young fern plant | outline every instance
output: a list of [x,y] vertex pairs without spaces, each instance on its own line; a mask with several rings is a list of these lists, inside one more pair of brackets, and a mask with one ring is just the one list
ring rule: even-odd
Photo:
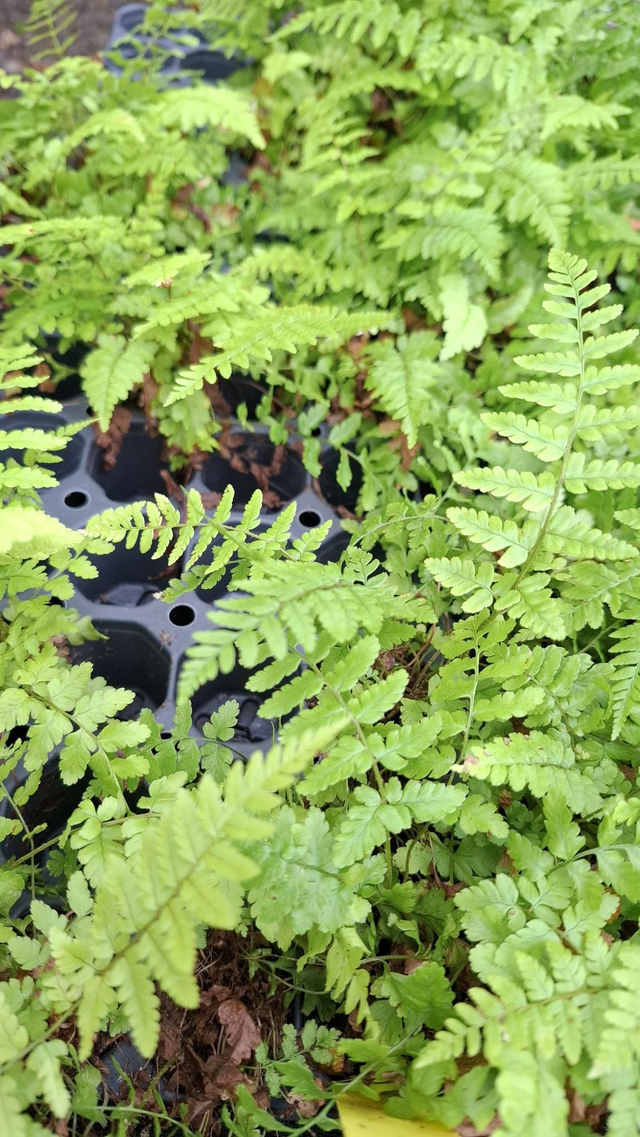
[[46,44],[33,57],[35,61],[54,54],[61,61],[77,38],[77,33],[68,31],[76,18],[77,14],[70,0],[31,0],[29,16],[23,27],[31,48]]
[[[612,431],[618,432],[640,420],[636,408],[598,406],[594,398],[635,383],[640,377],[640,367],[629,363],[601,367],[598,361],[629,347],[638,334],[635,329],[602,335],[593,334],[622,313],[621,304],[594,310],[593,306],[611,290],[608,284],[594,285],[597,273],[587,269],[586,260],[553,250],[549,256],[550,282],[545,286],[554,298],[543,302],[547,311],[569,322],[530,326],[533,335],[563,346],[557,350],[515,357],[519,367],[558,379],[526,381],[500,386],[501,395],[544,408],[538,420],[513,411],[482,413],[482,421],[491,429],[534,456],[548,467],[537,474],[528,469],[494,467],[465,470],[453,475],[460,485],[495,499],[518,504],[527,516],[522,523],[487,510],[458,506],[447,509],[447,517],[455,529],[473,543],[496,555],[497,564],[506,571],[496,576],[492,562],[475,564],[463,558],[442,558],[426,562],[434,578],[462,598],[462,609],[471,612],[488,606],[520,621],[519,638],[542,637],[562,641],[575,623],[574,607],[557,582],[558,572],[577,559],[600,562],[635,559],[639,552],[633,544],[593,526],[590,515],[566,503],[566,496],[640,486],[640,464],[596,457],[592,450]],[[549,587],[553,577],[556,593]]]

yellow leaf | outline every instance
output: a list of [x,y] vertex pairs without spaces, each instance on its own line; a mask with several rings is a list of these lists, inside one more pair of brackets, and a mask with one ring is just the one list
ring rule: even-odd
[[338,1109],[344,1137],[452,1137],[451,1131],[446,1130],[436,1123],[427,1121],[396,1119],[383,1112],[381,1103],[371,1101],[360,1097],[346,1095],[338,1100]]

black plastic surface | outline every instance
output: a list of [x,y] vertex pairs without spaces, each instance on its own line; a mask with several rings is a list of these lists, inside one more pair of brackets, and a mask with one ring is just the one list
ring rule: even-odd
[[[76,595],[70,605],[91,618],[95,627],[109,637],[106,641],[90,641],[71,650],[72,662],[90,661],[108,683],[134,690],[137,697],[122,717],[134,717],[143,706],[152,709],[162,726],[169,726],[174,718],[179,669],[194,632],[212,628],[206,616],[227,590],[229,574],[210,590],[202,587],[169,605],[161,597],[171,578],[181,573],[187,557],[170,567],[167,556],[158,558],[120,543],[108,554],[91,557],[99,575],[93,579],[75,579]],[[256,423],[250,431],[232,420],[220,436],[221,449],[210,456],[188,484],[206,495],[220,495],[230,482],[236,491],[230,524],[237,523],[250,496],[259,487],[266,494],[260,528],[271,526],[279,511],[294,499],[298,507],[291,533],[293,539],[330,519],[333,525],[318,554],[322,562],[337,559],[348,542],[348,535],[341,529],[339,517],[318,490],[322,484],[325,494],[342,503],[343,493],[335,482],[335,453],[325,445],[321,450],[322,475],[316,482],[306,471],[294,445],[274,448],[264,428]],[[135,410],[114,466],[106,470],[103,452],[96,443],[93,427],[87,426],[73,437],[70,455],[55,467],[60,486],[40,492],[45,509],[71,528],[84,528],[91,516],[168,490],[160,474],[165,467],[162,439],[147,434],[143,415]],[[272,743],[275,726],[257,716],[258,700],[243,688],[247,676],[239,669],[198,691],[194,698],[194,732],[199,733],[206,718],[230,697],[241,704],[239,727],[230,745],[240,756]],[[29,425],[48,430],[87,419],[86,399],[79,397],[67,401],[55,416],[29,411]],[[215,555],[215,546],[211,546],[202,561]]]
[[140,31],[144,19],[146,5],[133,3],[125,5],[117,10],[106,47],[105,65],[114,74],[119,75],[123,71],[116,58],[120,56],[122,60],[150,57],[161,52],[165,55],[159,73],[174,85],[187,85],[196,73],[207,83],[213,84],[226,80],[234,73],[247,65],[248,61],[237,55],[228,56],[218,49],[208,46],[202,34],[195,29],[187,28],[176,30],[176,38],[162,37],[153,39]]

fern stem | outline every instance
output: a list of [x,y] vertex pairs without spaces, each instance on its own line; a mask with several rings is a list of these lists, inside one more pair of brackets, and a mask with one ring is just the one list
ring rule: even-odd
[[[21,811],[15,802],[4,781],[2,785],[3,792],[17,816],[24,831],[25,836],[29,844],[30,852],[22,859],[30,862],[31,892],[32,901],[36,898],[35,883],[35,846],[32,833],[27,824]],[[56,838],[56,842],[60,839]]]
[[568,465],[576,435],[584,390],[585,376],[584,338],[579,290],[572,278],[571,284],[577,311],[578,355],[580,371],[580,376],[576,399],[576,404],[561,464],[553,494],[536,540],[513,585],[514,591],[518,587],[533,565],[548,530],[549,525],[555,512],[561,492],[563,488]]
[[[469,705],[466,725],[459,756],[462,761],[464,761],[466,749],[468,744],[475,710],[475,703],[480,674],[480,660],[481,654],[477,640],[475,644],[474,669],[474,675],[472,689],[469,696]],[[454,775],[450,774],[449,782]]]
[[[305,660],[307,664],[322,680],[324,685],[333,695],[340,704],[345,713],[351,720],[359,741],[371,759],[371,767],[382,803],[387,803],[384,781],[376,758],[369,746],[366,737],[358,720],[354,717],[340,691],[327,681],[320,668],[313,662]],[[393,864],[390,837],[388,833],[385,842],[386,876],[387,887],[391,887],[393,880]]]

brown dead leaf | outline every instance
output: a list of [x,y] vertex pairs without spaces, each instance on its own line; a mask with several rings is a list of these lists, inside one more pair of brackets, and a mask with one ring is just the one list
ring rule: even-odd
[[107,431],[101,431],[97,423],[94,423],[95,440],[97,445],[103,450],[103,467],[106,472],[113,469],[122,446],[123,440],[130,427],[132,414],[127,407],[117,407],[114,411]]
[[227,224],[235,223],[241,212],[238,207],[229,202],[225,202],[212,205],[210,210],[211,216]]
[[502,1124],[497,1114],[488,1125],[480,1131],[468,1118],[458,1126],[455,1131],[460,1137],[488,1137],[498,1129]]
[[506,850],[500,859],[498,863],[500,867],[505,869],[513,876],[517,875],[517,871],[515,867],[514,863]]
[[205,1091],[207,1095],[225,1100],[233,1096],[236,1088],[239,1084],[247,1084],[247,1080],[240,1066],[233,1061],[225,1060],[221,1055],[214,1055],[206,1062]]
[[603,1123],[608,1114],[608,1099],[605,1099],[603,1102],[587,1106],[585,1118],[587,1125],[595,1132],[604,1132]]
[[69,645],[65,636],[56,634],[50,637],[50,642],[54,645],[56,654],[60,658],[70,661]]
[[56,1137],[69,1137],[69,1129],[65,1119],[61,1119],[56,1122],[55,1127],[53,1131]]
[[468,886],[463,882],[458,882],[454,884],[450,884],[446,882],[442,882],[442,888],[447,898],[450,899],[462,890]]
[[4,51],[21,44],[21,37],[15,33],[11,28],[3,28],[0,32],[0,50]]
[[159,386],[156,382],[150,370],[144,375],[142,385],[140,396],[140,403],[144,413],[148,431],[151,436],[155,437],[157,433],[157,419],[153,415],[151,409],[152,405],[157,397],[159,390]]
[[172,212],[175,216],[179,216],[189,212],[199,220],[200,220],[206,233],[210,232],[211,228],[211,222],[209,217],[205,210],[191,200],[195,187],[193,183],[188,183],[180,188],[171,203]]
[[[289,1103],[294,1106],[298,1113],[301,1117],[307,1119],[315,1116],[324,1103],[324,1100],[306,1099],[301,1095],[295,1093],[291,1093],[287,1095]],[[319,1088],[323,1088],[320,1084]]]
[[215,509],[222,499],[222,494],[215,491],[209,491],[205,492],[201,492],[200,496],[205,510]]
[[414,331],[426,329],[426,321],[423,315],[414,312],[411,308],[406,307],[401,310],[401,313],[405,327],[407,331]]
[[575,1090],[568,1088],[567,1093],[569,1104],[569,1115],[568,1120],[570,1124],[578,1123],[584,1121],[586,1117],[586,1105],[579,1093]]
[[181,1042],[181,1032],[179,1028],[175,1023],[171,1023],[165,1016],[161,1020],[160,1027],[159,1054],[163,1063],[173,1062],[180,1055],[182,1047]]
[[609,895],[614,897],[618,902],[616,907],[608,918],[607,923],[611,923],[615,921],[618,917],[620,915],[622,902],[616,893],[611,889],[604,889]]
[[222,384],[216,383],[204,382],[204,390],[211,403],[214,412],[216,416],[222,419],[228,418],[232,414],[232,409],[224,396]]
[[191,1095],[188,1100],[187,1113],[187,1121],[189,1125],[203,1132],[219,1132],[204,1125],[207,1115],[211,1116],[217,1109],[221,1100],[228,1100],[234,1096],[235,1087],[240,1084],[247,1084],[239,1067],[229,1065],[221,1067],[217,1074],[212,1075],[212,1079],[206,1083],[205,1093],[196,1095]]
[[364,349],[369,341],[370,337],[368,333],[361,333],[363,334],[353,336],[345,345],[346,351],[355,359],[357,359]]
[[409,470],[413,461],[420,451],[421,447],[417,442],[413,447],[409,447],[406,436],[402,429],[402,424],[396,420],[388,419],[384,419],[378,424],[380,432],[383,436],[391,436],[388,445],[391,450],[395,451],[399,450],[401,455],[401,467],[404,473]]
[[189,345],[188,360],[190,364],[198,364],[204,356],[209,355],[213,352],[213,343],[210,338],[202,336],[197,325],[191,321],[188,321],[187,326],[192,335],[192,338]]
[[169,498],[173,498],[181,508],[185,506],[185,497],[182,489],[173,478],[168,469],[160,469],[160,476],[165,484],[166,494]]
[[218,1020],[225,1030],[227,1041],[230,1047],[229,1060],[234,1063],[238,1063],[249,1058],[261,1041],[260,1031],[242,1002],[235,998],[224,999],[218,1008],[217,1013]]
[[419,969],[425,960],[414,957],[408,957],[405,961],[403,967],[403,973],[407,975],[411,974],[418,969]]
[[358,1020],[358,1009],[356,1008],[348,1015],[348,1023],[355,1035],[363,1035],[363,1026]]

